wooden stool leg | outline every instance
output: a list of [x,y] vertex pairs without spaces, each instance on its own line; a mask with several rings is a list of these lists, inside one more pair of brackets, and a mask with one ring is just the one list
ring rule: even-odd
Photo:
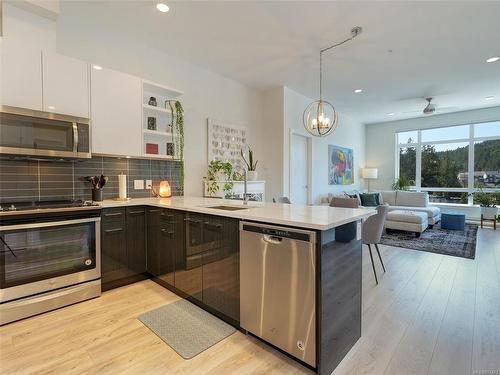
[[483,214],[481,214],[481,221],[480,226],[482,230],[483,227]]
[[384,264],[382,260],[380,252],[378,246],[378,244],[375,244],[375,247],[380,261],[384,272],[385,274],[386,270]]
[[371,246],[372,245],[368,244],[370,257],[371,258],[371,262],[375,278],[376,282],[376,284],[378,284],[378,280],[375,267],[374,264],[372,253]]

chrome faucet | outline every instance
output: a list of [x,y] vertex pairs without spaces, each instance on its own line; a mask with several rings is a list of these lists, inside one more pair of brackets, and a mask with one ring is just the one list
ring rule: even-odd
[[247,172],[245,169],[244,174],[244,186],[243,203],[244,205],[248,205],[247,187]]

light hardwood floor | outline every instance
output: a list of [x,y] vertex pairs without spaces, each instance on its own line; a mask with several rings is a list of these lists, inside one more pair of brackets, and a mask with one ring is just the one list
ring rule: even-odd
[[[500,370],[500,230],[479,229],[476,259],[470,260],[416,251],[381,246],[388,272],[380,276],[380,284],[376,287],[368,256],[364,256],[363,273],[363,333],[360,339],[333,374],[399,374],[479,374],[481,370]],[[139,314],[173,301],[178,297],[149,280],[104,293],[102,297],[8,325],[0,328],[0,374],[313,374],[303,367],[257,340],[238,332],[191,360],[185,361],[136,319]]]

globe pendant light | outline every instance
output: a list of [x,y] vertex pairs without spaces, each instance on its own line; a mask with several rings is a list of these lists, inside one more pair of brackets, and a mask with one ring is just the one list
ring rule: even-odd
[[320,68],[319,91],[319,99],[313,102],[307,106],[303,114],[303,124],[305,128],[311,135],[321,137],[326,136],[333,132],[338,126],[338,114],[332,104],[324,100],[322,96],[322,54],[327,51],[343,44],[353,39],[362,32],[362,27],[354,27],[351,31],[351,37],[341,42],[320,50]]

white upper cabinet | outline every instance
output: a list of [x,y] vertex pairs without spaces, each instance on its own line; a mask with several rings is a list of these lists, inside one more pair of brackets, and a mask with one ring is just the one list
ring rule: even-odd
[[142,130],[141,126],[142,112],[142,91],[140,78],[104,68],[100,70],[91,69],[91,109],[92,143],[92,152],[96,153],[133,156],[142,156]]
[[42,110],[42,76],[41,49],[31,47],[5,37],[1,42],[1,88],[0,88],[2,104],[12,106],[26,108],[36,110]]
[[42,51],[43,81],[43,111],[59,113],[87,118],[89,117],[89,65],[83,61],[75,59],[52,52]]

